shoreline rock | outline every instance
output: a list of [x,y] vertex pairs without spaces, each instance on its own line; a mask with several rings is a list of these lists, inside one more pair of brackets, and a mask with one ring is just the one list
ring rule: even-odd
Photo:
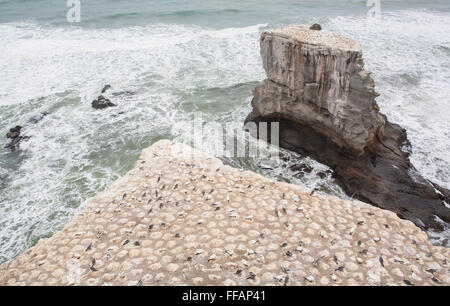
[[94,109],[105,109],[105,108],[117,106],[117,105],[113,103],[102,95],[99,95],[97,99],[93,100],[91,104]]
[[29,139],[31,137],[29,136],[21,136],[21,132],[22,126],[17,126],[15,127],[10,129],[10,130],[6,135],[7,139],[11,139],[10,143],[5,146],[5,148],[10,148],[11,152],[15,152],[20,146],[21,141],[25,141]]
[[[109,90],[113,87],[112,86],[108,84],[106,85],[105,85],[101,91],[101,95],[96,98],[98,99],[93,100],[91,104],[91,106],[95,109],[105,109],[111,107],[117,106],[117,104],[115,104],[103,95],[104,94]],[[115,97],[122,96],[131,96],[136,94],[136,93],[132,91],[127,90],[126,91],[114,92],[109,95]]]
[[9,139],[11,139],[10,143],[5,146],[5,148],[10,148],[12,152],[15,152],[18,147],[20,146],[20,140],[29,139],[21,135],[20,137],[21,133],[22,126],[17,126],[15,127],[10,129],[6,136]]
[[320,24],[314,23],[316,24],[313,24],[310,28],[310,30],[314,30],[318,31],[322,30],[322,28]]
[[256,285],[450,285],[449,267],[450,249],[432,246],[428,243],[426,234],[410,222],[399,218],[394,213],[357,201],[346,201],[333,196],[310,195],[310,191],[300,186],[270,180],[255,173],[226,166],[218,159],[184,145],[162,140],[143,150],[134,168],[88,202],[85,208],[74,216],[64,229],[38,243],[16,258],[0,265],[0,285]]
[[443,202],[449,203],[450,191],[436,185],[423,178],[410,162],[408,149],[410,145],[405,130],[399,126],[388,121],[385,115],[381,114],[375,100],[378,95],[375,91],[375,84],[368,71],[364,69],[361,47],[357,41],[331,33],[313,30],[305,26],[296,26],[278,30],[268,30],[261,34],[261,54],[268,79],[260,86],[255,89],[252,104],[253,109],[245,122],[280,122],[280,146],[310,157],[330,167],[337,182],[348,195],[379,207],[393,211],[403,218],[410,220],[421,228],[442,231],[443,226],[436,217],[450,224],[450,211]]
[[50,114],[50,112],[45,111],[43,112],[38,115],[34,116],[31,118],[30,118],[28,122],[33,124],[37,124],[40,121],[46,116]]

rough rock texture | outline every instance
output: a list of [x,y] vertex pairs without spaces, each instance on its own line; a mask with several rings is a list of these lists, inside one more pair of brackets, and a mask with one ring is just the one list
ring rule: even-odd
[[101,92],[102,94],[105,93],[107,93],[105,92],[111,88],[111,85],[108,84],[104,86]]
[[10,148],[12,152],[15,152],[18,147],[19,149],[20,143],[23,140],[27,140],[31,137],[27,136],[21,136],[21,134],[22,126],[18,126],[11,128],[9,132],[5,135],[9,139],[11,139],[10,143],[5,146],[5,148]]
[[313,127],[317,131],[327,135],[339,146],[362,154],[366,146],[374,141],[377,135],[383,133],[385,119],[377,110],[375,106],[375,99],[377,95],[374,89],[374,82],[369,73],[363,69],[361,46],[355,41],[325,32],[310,30],[306,27],[291,27],[286,29],[266,31],[261,36],[261,54],[265,71],[268,78],[263,85],[255,89],[253,107],[253,111],[256,116],[266,117],[276,115]]
[[268,79],[262,85],[254,90],[253,110],[246,121],[280,121],[280,145],[284,147],[311,157],[331,167],[338,182],[347,194],[374,205],[394,211],[400,216],[411,220],[418,226],[428,229],[443,230],[443,224],[435,216],[446,222],[450,222],[450,209],[445,206],[444,199],[449,203],[450,192],[431,183],[420,176],[409,161],[409,143],[406,136],[406,131],[397,125],[391,123],[381,114],[375,100],[377,94],[374,89],[374,82],[368,71],[364,70],[361,47],[356,41],[328,32],[311,30],[307,27],[300,26],[263,32],[261,36],[261,55]]
[[319,31],[323,28],[320,26],[321,25],[316,23],[314,24],[310,27],[310,30],[314,30]]
[[182,284],[195,285],[362,285],[446,285],[450,284],[450,249],[428,245],[426,234],[408,221],[399,219],[394,213],[357,201],[346,201],[333,197],[314,195],[302,187],[269,180],[257,174],[224,166],[221,161],[182,145],[163,140],[143,151],[133,170],[115,182],[105,191],[99,194],[59,232],[50,238],[40,240],[37,244],[15,259],[0,265],[0,284],[15,285],[178,285]]
[[110,107],[116,106],[116,104],[112,103],[110,100],[106,98],[102,95],[100,95],[97,99],[93,100],[91,104],[94,109],[104,109]]

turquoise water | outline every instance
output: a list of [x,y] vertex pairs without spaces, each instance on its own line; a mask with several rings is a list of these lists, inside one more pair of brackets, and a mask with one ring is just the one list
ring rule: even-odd
[[[191,24],[215,28],[236,27],[242,27],[261,23],[278,24],[288,24],[310,19],[324,20],[328,17],[366,14],[368,9],[366,0],[241,0],[176,0],[172,1],[162,0],[134,0],[130,1],[108,0],[81,0],[81,26],[90,28],[95,27],[107,27],[143,26],[154,23]],[[56,0],[46,0],[42,1],[32,0],[0,0],[0,22],[13,22],[27,20],[31,20],[41,23],[47,23],[57,26],[67,26],[66,15],[67,10],[66,1]],[[448,0],[412,0],[408,1],[402,0],[387,1],[381,0],[382,11],[396,11],[408,9],[429,9],[448,12],[450,10]]]
[[[450,114],[448,81],[450,77],[450,1],[381,1],[381,21],[366,20],[366,1],[179,1],[81,1],[81,23],[67,23],[65,1],[0,1],[0,134],[5,135],[10,127],[24,124],[23,133],[31,137],[16,153],[0,148],[0,262],[14,257],[42,237],[49,236],[64,225],[89,199],[131,168],[142,149],[163,138],[185,141],[190,135],[185,123],[196,113],[201,113],[206,121],[231,122],[239,129],[250,110],[252,91],[265,77],[259,54],[259,34],[265,29],[297,23],[321,23],[324,30],[333,31],[358,39],[362,44],[368,70],[372,71],[380,95],[378,102],[383,112],[406,128],[413,145],[412,160],[422,175],[450,189]],[[345,196],[329,175],[322,180],[317,173],[328,168],[308,159],[304,161],[314,167],[314,172],[301,177],[289,169],[295,156],[283,150],[284,161],[272,169],[265,169],[264,159],[224,159],[231,165],[253,170],[270,177],[318,189],[324,193]],[[94,111],[90,105],[105,84],[112,84],[112,91],[130,90],[137,94],[131,96],[110,97],[117,107],[101,111]],[[36,124],[28,123],[29,119],[45,111],[51,113]],[[208,144],[214,141],[214,135],[203,135]],[[0,136],[0,144],[7,145],[7,138]],[[432,235],[438,243],[441,236]]]

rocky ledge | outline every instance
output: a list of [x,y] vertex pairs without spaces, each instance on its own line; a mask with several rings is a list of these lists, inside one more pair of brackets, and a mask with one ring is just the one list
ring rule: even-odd
[[0,265],[0,285],[298,285],[450,285],[449,263],[450,249],[432,246],[428,243],[426,234],[410,222],[399,218],[394,213],[357,201],[348,201],[328,196],[312,195],[304,187],[273,181],[251,172],[239,170],[223,165],[221,161],[189,147],[163,140],[144,150],[133,169],[91,200],[65,227],[50,238],[40,240],[37,244],[15,259]]
[[381,114],[375,99],[378,95],[375,90],[374,81],[364,67],[361,47],[358,42],[348,38],[304,26],[296,26],[277,30],[270,30],[262,33],[260,42],[262,59],[267,78],[262,85],[255,89],[252,104],[253,110],[246,121],[261,122],[271,122],[275,121],[280,123],[280,146],[311,157],[332,168],[335,179],[348,195],[379,207],[391,210],[401,217],[410,220],[423,229],[443,230],[443,221],[450,224],[450,210],[445,203],[449,203],[450,191],[433,184],[421,176],[410,162],[409,157],[410,145],[405,130],[396,124],[389,122],[385,115]]

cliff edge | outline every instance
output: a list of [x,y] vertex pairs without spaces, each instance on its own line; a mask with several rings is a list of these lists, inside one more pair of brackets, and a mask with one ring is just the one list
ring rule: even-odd
[[335,34],[321,31],[311,30],[306,27],[297,26],[278,30],[271,30],[261,33],[261,55],[265,71],[268,77],[263,86],[256,88],[254,94],[253,111],[255,115],[264,117],[277,115],[312,127],[317,131],[327,135],[340,147],[353,151],[357,154],[362,154],[365,148],[379,135],[383,135],[383,130],[386,120],[376,109],[374,82],[369,73],[363,67],[362,51],[358,42]]
[[429,245],[425,233],[408,221],[399,219],[394,213],[357,201],[347,201],[328,196],[310,195],[310,191],[299,186],[273,181],[251,172],[239,170],[223,165],[221,161],[189,147],[163,140],[144,150],[133,169],[91,200],[63,229],[48,239],[41,239],[37,244],[15,259],[0,265],[0,285],[278,285],[450,285],[449,265],[450,249]]

